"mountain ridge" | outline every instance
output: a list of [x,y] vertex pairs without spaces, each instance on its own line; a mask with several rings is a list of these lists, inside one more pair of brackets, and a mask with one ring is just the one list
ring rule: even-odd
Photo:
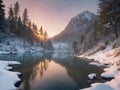
[[63,31],[59,34],[52,38],[52,42],[55,43],[61,42],[62,43],[67,43],[71,49],[72,48],[72,44],[75,40],[76,41],[79,43],[79,48],[81,51],[81,52],[85,51],[89,48],[93,46],[92,45],[97,43],[97,39],[98,39],[97,37],[98,33],[96,32],[96,28],[95,23],[98,18],[98,16],[97,15],[93,13],[88,11],[85,11],[75,16],[70,20],[68,24]]

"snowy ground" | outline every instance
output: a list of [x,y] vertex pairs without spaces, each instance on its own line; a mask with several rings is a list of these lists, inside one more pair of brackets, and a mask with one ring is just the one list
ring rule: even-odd
[[30,53],[35,52],[39,52],[44,51],[44,49],[40,47],[39,43],[35,43],[32,45],[30,45],[30,44],[26,42],[24,43],[25,42],[21,39],[15,38],[9,38],[11,39],[7,39],[1,43],[0,44],[0,54],[4,54],[15,53],[24,53],[29,52]]
[[20,81],[20,78],[19,80],[18,75],[21,73],[17,72],[7,71],[10,69],[11,69],[13,68],[7,65],[21,64],[19,62],[13,61],[0,61],[0,89],[3,90],[14,90],[17,88],[13,85],[18,81]]
[[65,43],[54,43],[53,46],[56,52],[69,52],[69,46]]
[[[78,57],[87,58],[91,60],[95,59],[93,60],[95,61],[89,64],[100,66],[103,66],[106,65],[110,67],[105,68],[103,74],[102,72],[101,77],[108,78],[115,78],[110,81],[105,83],[96,83],[92,84],[90,88],[81,89],[84,90],[120,90],[120,48],[119,46],[115,48],[113,48],[113,46],[115,42],[114,42],[112,43],[111,43],[108,45],[107,46],[104,50],[100,50],[93,54],[88,54],[88,52],[83,54],[84,55],[81,55]],[[91,51],[93,51],[92,49]]]

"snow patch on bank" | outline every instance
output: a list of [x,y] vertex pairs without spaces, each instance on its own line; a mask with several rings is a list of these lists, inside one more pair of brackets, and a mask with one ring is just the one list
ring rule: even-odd
[[101,83],[94,83],[96,84],[92,84],[91,87],[92,88],[80,89],[83,90],[115,90],[109,86],[109,85]]
[[28,53],[36,52],[40,52],[45,50],[41,47],[39,46],[41,46],[40,43],[34,43],[32,46],[30,43],[26,42],[24,42],[24,40],[16,38],[9,38],[11,39],[7,39],[1,43],[0,44],[0,54],[4,54],[15,53],[23,53],[30,52]]
[[92,60],[93,60],[100,63],[102,65],[97,64],[99,63],[92,62],[91,64],[100,66],[103,65],[109,65],[109,68],[105,68],[103,73],[101,75],[102,77],[107,78],[115,78],[110,81],[105,83],[95,83],[91,85],[91,87],[83,89],[81,90],[120,90],[120,48],[119,46],[117,47],[113,48],[117,42],[118,44],[118,46],[120,41],[120,40],[116,40],[114,41],[108,45],[107,46],[104,50],[99,50],[95,53],[91,54],[89,54],[90,52],[88,53],[87,51],[87,55],[85,52],[84,54],[79,56],[80,57],[86,58]]
[[109,68],[105,68],[104,70],[105,72],[101,74],[102,77],[109,78],[114,78],[115,76],[115,75],[119,74],[119,73],[118,69],[116,65],[113,65],[113,66]]
[[13,85],[18,81],[20,81],[20,78],[19,80],[18,75],[21,73],[17,72],[7,71],[10,69],[11,69],[13,68],[7,65],[21,64],[19,62],[13,61],[0,61],[0,89],[3,90],[14,90],[17,88]]
[[88,64],[97,66],[101,67],[99,66],[104,66],[106,65],[102,64],[96,62],[92,62]]

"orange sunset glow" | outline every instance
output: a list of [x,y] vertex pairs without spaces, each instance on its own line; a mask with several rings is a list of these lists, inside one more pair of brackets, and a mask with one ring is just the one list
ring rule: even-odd
[[0,90],[120,90],[120,28],[120,0],[0,0]]
[[[48,33],[49,37],[52,37],[56,35],[62,31],[66,26],[71,18],[77,14],[85,10],[89,9],[89,11],[96,12],[95,6],[96,8],[97,6],[97,4],[94,4],[98,2],[95,0],[90,0],[90,2],[87,0],[76,0],[76,2],[73,1],[75,0],[4,0],[4,2],[6,5],[6,9],[9,9],[7,8],[11,6],[9,5],[15,5],[13,4],[17,1],[19,1],[21,9],[20,12],[22,13],[24,8],[27,8],[28,10],[29,17],[31,20],[32,21],[37,24],[37,25],[39,29],[42,25],[45,31],[46,30]],[[7,13],[7,10],[6,11]]]

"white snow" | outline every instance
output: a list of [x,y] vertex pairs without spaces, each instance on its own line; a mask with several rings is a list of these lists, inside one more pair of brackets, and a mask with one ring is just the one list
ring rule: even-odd
[[24,43],[24,40],[16,38],[9,38],[11,39],[6,39],[4,42],[0,43],[0,54],[4,54],[15,53],[23,53],[30,52],[28,53],[33,52],[40,52],[45,50],[41,47],[40,48],[40,44],[39,43],[35,43],[32,45],[31,45],[27,42]]
[[105,83],[108,84],[109,86],[113,86],[111,87],[115,89],[113,90],[120,90],[120,73],[116,75],[115,74],[115,79],[113,79],[109,82]]
[[88,64],[99,66],[100,68],[100,66],[104,66],[104,65],[96,62],[92,62]]
[[105,68],[104,70],[105,72],[101,74],[102,77],[109,78],[114,78],[116,74],[117,75],[119,72],[116,65],[114,64],[113,66],[109,68]]
[[[108,45],[107,46],[104,50],[100,50],[95,53],[91,54],[88,54],[91,52],[87,53],[89,52],[83,54],[83,55],[78,56],[80,57],[87,58],[91,60],[91,59],[100,63],[102,65],[98,65],[100,64],[93,62],[89,64],[91,64],[100,66],[105,65],[106,65],[106,64],[110,66],[106,68],[105,67],[103,74],[102,72],[101,77],[110,78],[115,78],[113,79],[112,80],[105,83],[95,83],[91,85],[91,87],[83,89],[84,90],[120,90],[120,47],[113,48],[113,47],[117,41],[118,44],[120,41],[118,40],[116,40],[114,41]],[[92,49],[88,51],[92,51],[95,52],[95,48],[94,51]]]
[[3,90],[15,90],[16,88],[14,85],[16,82],[20,80],[18,77],[18,76],[20,73],[19,72],[15,72],[9,71],[7,71],[13,67],[11,67],[7,65],[20,64],[19,62],[13,61],[0,61],[0,89]]
[[11,52],[4,51],[0,51],[0,54],[9,54]]
[[88,78],[92,80],[95,78],[96,78],[96,74],[94,73],[90,74],[89,73]]
[[69,46],[65,43],[54,43],[53,46],[55,50],[55,51],[60,52],[68,52],[69,50]]
[[94,83],[96,84],[92,84],[90,88],[82,89],[80,90],[115,90],[113,88],[106,84],[100,83]]
[[93,15],[89,12],[87,11],[84,12],[84,17],[83,15],[82,19],[86,19],[86,18],[90,21]]
[[53,59],[59,59],[57,58],[62,59],[67,58],[69,54],[62,52],[54,52],[52,56]]

